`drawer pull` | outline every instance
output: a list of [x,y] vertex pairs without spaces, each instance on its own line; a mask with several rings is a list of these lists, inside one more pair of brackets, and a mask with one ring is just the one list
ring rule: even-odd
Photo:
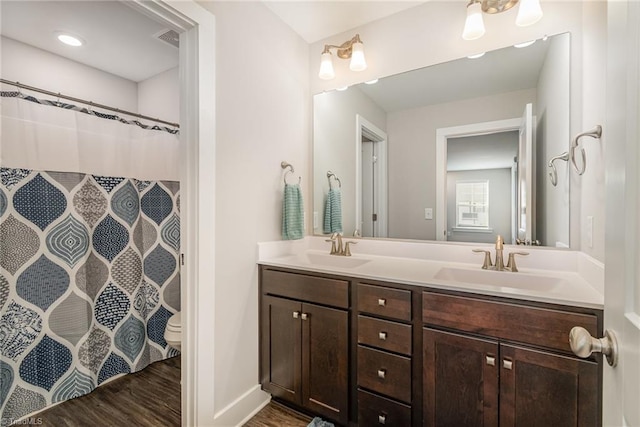
[[513,362],[510,360],[505,360],[507,359],[503,360],[503,366],[505,369],[512,370],[512,366]]
[[387,333],[385,332],[379,332],[379,339],[385,341],[387,338]]
[[495,357],[491,356],[486,356],[486,364],[490,366],[495,366]]
[[386,424],[386,416],[384,414],[380,414],[379,416],[378,414],[378,420],[379,424],[384,425]]
[[302,313],[301,315],[301,319],[303,320],[307,320],[308,316],[308,314],[306,313]]
[[386,374],[386,370],[382,369],[379,369],[377,372],[378,378],[383,379],[385,379]]
[[299,315],[300,313],[296,311],[294,311],[293,314],[293,318],[298,319],[299,317]]
[[378,305],[383,307],[386,306],[386,299],[380,298],[378,300]]

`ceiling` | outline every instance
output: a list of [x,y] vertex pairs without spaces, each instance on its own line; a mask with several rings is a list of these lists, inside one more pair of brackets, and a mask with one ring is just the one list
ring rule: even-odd
[[474,59],[464,58],[387,77],[372,85],[361,84],[357,87],[386,112],[390,112],[451,102],[520,90],[535,88],[549,45],[548,41],[539,40],[532,45],[524,48],[509,47],[488,52],[480,58]]
[[[144,80],[178,65],[178,49],[160,40],[155,36],[168,28],[127,6],[125,2],[92,0],[78,1],[21,1],[1,0],[0,5],[1,21],[0,30],[1,35],[136,82]],[[311,43],[385,17],[425,2],[411,1],[267,1],[262,2],[306,41]],[[55,33],[63,30],[78,35],[86,42],[84,46],[76,48],[67,47],[56,40]]]
[[352,29],[399,12],[425,3],[425,1],[311,1],[277,1],[265,0],[265,5],[275,13],[309,44]]

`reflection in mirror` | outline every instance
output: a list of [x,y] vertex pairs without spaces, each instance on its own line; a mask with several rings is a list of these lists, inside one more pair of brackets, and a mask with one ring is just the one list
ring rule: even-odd
[[[332,170],[342,180],[342,219],[344,234],[408,239],[492,242],[499,233],[509,242],[539,242],[547,246],[569,247],[569,171],[566,163],[556,162],[558,180],[556,188],[550,183],[547,171],[547,160],[568,150],[569,134],[570,35],[562,34],[543,39],[526,48],[509,47],[490,52],[477,59],[465,58],[385,78],[372,85],[363,84],[314,96],[314,233],[323,233],[323,214],[329,190],[325,172]],[[498,165],[497,144],[506,139],[510,141],[501,161]],[[474,159],[474,164],[464,165],[465,157]],[[505,179],[496,182],[498,174]]]

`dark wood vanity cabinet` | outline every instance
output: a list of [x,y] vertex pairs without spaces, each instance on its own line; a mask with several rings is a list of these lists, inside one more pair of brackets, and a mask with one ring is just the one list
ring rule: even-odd
[[344,425],[348,424],[348,404],[349,384],[348,380],[349,334],[348,305],[348,282],[269,270],[263,270],[261,284],[261,378],[262,388],[274,396]]
[[423,348],[424,426],[576,426],[601,426],[599,365],[597,361],[577,359],[569,354],[568,335],[572,326],[583,326],[595,335],[600,327],[597,315],[534,307],[466,297],[423,292]]
[[263,389],[282,401],[343,426],[457,426],[565,426],[588,427],[601,425],[602,377],[602,360],[599,356],[584,360],[573,356],[568,343],[569,330],[575,326],[585,327],[594,337],[602,335],[602,311],[432,289],[428,287],[403,285],[260,266],[260,376]]

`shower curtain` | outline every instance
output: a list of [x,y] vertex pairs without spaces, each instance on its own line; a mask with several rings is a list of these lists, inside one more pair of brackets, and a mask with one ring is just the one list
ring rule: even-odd
[[180,280],[178,262],[180,243],[180,210],[178,137],[172,133],[119,122],[117,117],[44,105],[2,93],[0,99],[2,110],[0,137],[0,415],[3,425],[40,410],[52,404],[85,394],[116,375],[138,371],[151,363],[178,354],[163,339],[168,317],[180,310]]

